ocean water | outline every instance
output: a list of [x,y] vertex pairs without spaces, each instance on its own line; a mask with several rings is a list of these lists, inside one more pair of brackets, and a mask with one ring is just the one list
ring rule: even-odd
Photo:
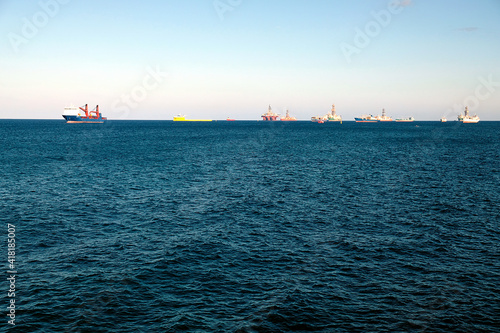
[[[4,223],[4,271],[8,271],[7,252],[7,223],[15,225],[15,332],[495,332],[500,326],[500,162],[500,121],[471,124],[429,122],[362,124],[347,121],[342,124],[299,122],[246,122],[176,123],[169,121],[110,121],[106,124],[67,124],[62,120],[0,120],[0,218]],[[9,283],[4,277],[1,331],[8,331]]]

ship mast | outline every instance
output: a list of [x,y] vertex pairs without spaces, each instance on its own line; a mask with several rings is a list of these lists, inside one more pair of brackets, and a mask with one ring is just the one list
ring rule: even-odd
[[87,118],[89,117],[88,108],[88,104],[85,104],[85,108],[79,107],[82,111],[84,111]]

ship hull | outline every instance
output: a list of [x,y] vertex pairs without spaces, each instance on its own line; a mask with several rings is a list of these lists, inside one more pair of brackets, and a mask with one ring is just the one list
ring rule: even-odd
[[277,116],[262,116],[262,120],[265,121],[277,121]]
[[210,122],[214,120],[209,119],[175,119],[172,121],[181,122]]
[[355,121],[361,123],[375,123],[379,121],[375,119],[359,118],[355,118]]
[[104,117],[94,118],[90,118],[77,116],[69,115],[63,115],[63,117],[66,121],[68,123],[103,123],[108,119]]

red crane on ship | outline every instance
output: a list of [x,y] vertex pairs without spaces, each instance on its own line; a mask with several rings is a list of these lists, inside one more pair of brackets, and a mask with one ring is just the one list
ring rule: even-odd
[[85,117],[82,117],[82,119],[98,119],[102,117],[103,120],[107,119],[101,115],[99,111],[99,106],[97,105],[92,111],[88,111],[88,104],[85,104],[84,109],[83,107],[79,107],[84,113],[85,111]]

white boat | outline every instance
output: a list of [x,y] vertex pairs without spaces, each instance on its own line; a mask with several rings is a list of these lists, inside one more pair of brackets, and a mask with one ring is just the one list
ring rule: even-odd
[[465,110],[463,116],[461,113],[458,117],[458,120],[463,123],[478,123],[480,119],[479,118],[477,115],[471,116],[469,115],[469,111],[467,106],[466,105]]
[[332,103],[332,107],[331,111],[327,116],[328,121],[338,121],[342,122],[342,117],[336,113],[335,105],[333,104]]
[[447,122],[447,121],[446,117],[442,116],[444,117],[441,117],[440,121],[443,122]]

